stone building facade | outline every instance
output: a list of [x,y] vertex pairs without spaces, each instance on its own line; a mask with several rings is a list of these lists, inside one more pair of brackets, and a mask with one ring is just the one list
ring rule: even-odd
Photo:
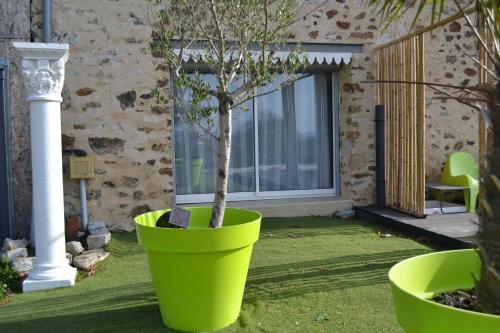
[[[149,90],[158,83],[168,85],[168,69],[153,58],[149,51],[151,13],[146,1],[124,0],[53,0],[52,22],[53,42],[69,43],[70,47],[70,58],[67,64],[62,109],[63,148],[79,148],[95,153],[95,179],[89,180],[88,193],[90,219],[104,219],[110,227],[129,230],[133,228],[132,217],[144,211],[166,207],[171,204],[173,168],[172,147],[172,108],[155,105]],[[364,82],[375,79],[377,65],[374,47],[408,32],[412,10],[389,29],[384,29],[374,9],[367,9],[359,0],[331,0],[296,23],[294,40],[304,43],[336,43],[361,44],[364,52],[353,54],[352,62],[339,73],[340,113],[340,175],[342,196],[351,199],[354,205],[372,204],[375,199],[375,141],[374,108],[376,101],[376,84]],[[428,90],[426,101],[426,159],[427,179],[437,180],[448,153],[459,150],[469,151],[477,157],[478,145],[478,123],[476,114],[455,102],[435,99]],[[459,20],[433,32],[434,36],[426,41],[426,77],[428,81],[462,83],[476,81],[477,67],[463,52],[474,50],[474,37],[464,21]],[[29,130],[27,125],[27,107],[23,100],[23,88],[15,65],[11,92],[14,96],[12,126],[17,224],[23,226],[29,225],[30,212],[29,167]],[[19,61],[10,46],[10,38],[39,41],[41,26],[41,0],[9,1],[6,9],[23,17],[16,21],[17,30],[0,30],[0,56],[7,56],[16,65]],[[78,183],[65,176],[65,202],[67,214],[79,213]],[[425,19],[417,22],[417,28],[427,24]],[[446,8],[446,16],[454,13],[453,8]],[[319,1],[308,1],[308,6],[315,6]],[[20,232],[26,233],[24,226]]]

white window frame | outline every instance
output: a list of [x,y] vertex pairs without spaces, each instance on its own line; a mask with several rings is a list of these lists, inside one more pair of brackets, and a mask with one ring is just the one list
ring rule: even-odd
[[[340,196],[340,154],[339,101],[339,89],[337,72],[331,72],[332,84],[331,83],[332,113],[332,141],[333,187],[329,189],[294,190],[276,191],[260,191],[259,186],[259,174],[258,119],[258,112],[255,101],[253,110],[254,120],[254,138],[255,192],[236,192],[228,193],[227,201],[240,201],[263,200],[274,199],[295,198],[335,196]],[[191,194],[177,195],[176,200],[177,204],[204,203],[214,202],[214,193],[208,194]],[[174,178],[175,176],[175,164],[174,166]],[[173,131],[175,124],[172,125]],[[172,148],[175,149],[175,143]]]

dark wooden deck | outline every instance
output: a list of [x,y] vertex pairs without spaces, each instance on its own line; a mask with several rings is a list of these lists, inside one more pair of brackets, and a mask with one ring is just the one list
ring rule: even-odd
[[452,249],[469,248],[474,247],[474,241],[473,237],[477,230],[477,215],[472,213],[444,214],[446,215],[438,214],[430,215],[425,218],[416,218],[389,208],[384,209],[372,207],[357,207],[355,209],[358,218],[367,220],[380,225],[391,228],[412,236],[429,238],[430,242],[440,246]]

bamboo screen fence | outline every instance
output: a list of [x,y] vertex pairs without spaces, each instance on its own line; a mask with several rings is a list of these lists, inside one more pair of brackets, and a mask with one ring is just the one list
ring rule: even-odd
[[[418,216],[425,216],[425,85],[421,84],[413,84],[404,82],[425,82],[424,71],[424,42],[425,34],[456,20],[463,18],[463,14],[471,14],[476,12],[476,8],[469,8],[462,13],[458,13],[436,23],[385,44],[377,47],[378,67],[377,75],[378,87],[378,103],[385,106],[385,152],[386,206],[393,208]],[[488,144],[488,138],[483,117],[479,114],[479,151],[480,165],[484,165],[486,152]],[[478,81],[481,85],[491,79],[490,74],[479,65]],[[480,63],[487,67],[491,67],[485,51],[480,45],[479,50]],[[479,26],[488,44],[492,44],[492,37],[484,33],[484,24],[479,16]]]
[[425,118],[425,86],[406,83],[403,82],[424,82],[424,34],[419,34],[406,39],[387,44],[377,49],[378,55],[378,76],[377,80],[382,82],[378,84],[378,104],[384,105],[385,111],[385,152],[386,206],[418,216],[425,216]]

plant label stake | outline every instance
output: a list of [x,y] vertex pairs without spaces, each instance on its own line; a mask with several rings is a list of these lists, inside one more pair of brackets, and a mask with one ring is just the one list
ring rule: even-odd
[[191,212],[189,211],[176,206],[174,206],[172,210],[170,216],[169,221],[168,223],[175,226],[186,229],[188,228],[190,216]]

